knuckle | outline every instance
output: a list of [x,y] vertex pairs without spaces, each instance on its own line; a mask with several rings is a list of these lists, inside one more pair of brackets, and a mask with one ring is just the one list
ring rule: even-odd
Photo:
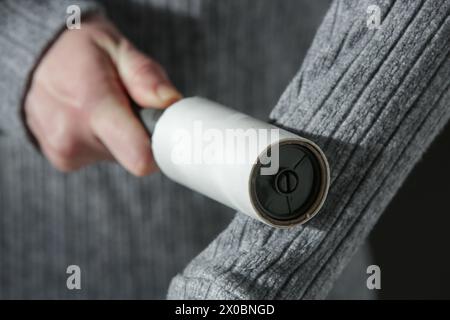
[[74,159],[65,158],[60,156],[54,151],[47,146],[44,146],[43,151],[46,157],[54,168],[61,172],[70,172],[75,170],[79,168],[79,167],[80,166],[75,163]]
[[53,135],[48,142],[50,147],[53,151],[59,158],[66,159],[71,159],[77,156],[79,148],[79,143],[70,132],[63,132]]
[[79,150],[79,142],[74,133],[75,132],[73,120],[69,114],[61,113],[53,124],[51,130],[47,131],[47,137],[48,145],[52,150],[59,158],[68,159],[74,158],[77,154]]
[[51,146],[53,150],[60,158],[69,160],[75,157],[76,156],[78,151],[77,144],[72,138],[68,138],[64,139],[54,140]]
[[133,63],[130,69],[130,82],[136,84],[141,82],[145,79],[148,78],[149,75],[153,75],[157,73],[157,69],[152,61],[148,59],[138,59],[141,61],[137,61]]

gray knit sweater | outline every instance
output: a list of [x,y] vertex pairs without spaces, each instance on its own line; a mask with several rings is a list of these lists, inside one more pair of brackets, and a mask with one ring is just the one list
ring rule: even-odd
[[[71,174],[62,174],[55,171],[26,138],[20,115],[21,101],[34,66],[65,24],[67,1],[3,0],[0,7],[0,298],[162,298],[168,294],[168,298],[282,298],[305,299],[324,298],[343,269],[359,247],[415,164],[450,117],[450,0],[335,0],[330,6],[304,58],[321,16],[328,5],[328,1],[266,0],[146,0],[90,2],[78,1],[83,13],[101,8],[142,49],[160,61],[184,95],[202,95],[265,120],[275,104],[269,117],[279,125],[310,138],[322,147],[331,164],[332,182],[328,199],[319,215],[307,224],[287,230],[274,229],[239,213],[233,217],[231,210],[173,183],[159,173],[142,179],[132,177],[116,164],[99,164]],[[82,269],[82,290],[69,291],[66,287],[66,267],[73,263]],[[379,5],[382,24],[376,30],[367,27],[368,5]]]

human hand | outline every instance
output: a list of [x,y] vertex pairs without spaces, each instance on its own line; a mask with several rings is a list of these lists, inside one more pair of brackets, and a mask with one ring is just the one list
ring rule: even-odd
[[156,165],[153,159],[148,134],[134,113],[130,105],[129,96],[142,108],[165,108],[182,97],[171,83],[162,67],[137,49],[105,18],[97,16],[83,23],[81,30],[65,30],[46,53],[35,70],[25,100],[25,121],[38,142],[43,153],[56,168],[65,172],[75,170],[92,163],[104,160],[115,160],[134,175],[141,176],[146,175],[156,170]]

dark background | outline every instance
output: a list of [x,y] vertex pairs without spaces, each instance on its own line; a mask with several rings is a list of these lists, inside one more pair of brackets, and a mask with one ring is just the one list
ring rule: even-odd
[[435,140],[422,159],[413,170],[375,227],[369,239],[372,246],[374,257],[374,263],[381,267],[381,288],[378,292],[380,299],[450,299],[450,189],[449,185],[450,177],[450,124]]

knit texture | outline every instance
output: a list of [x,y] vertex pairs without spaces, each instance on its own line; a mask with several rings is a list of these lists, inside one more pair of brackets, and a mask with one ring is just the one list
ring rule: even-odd
[[[69,0],[57,1],[47,1],[42,5],[37,5],[33,0],[23,0],[19,1],[5,0],[0,5],[0,35],[1,69],[0,74],[2,79],[0,83],[0,115],[1,133],[25,137],[25,128],[22,120],[20,107],[24,92],[27,88],[32,71],[48,47],[66,25],[66,8],[73,3]],[[85,13],[100,9],[93,3],[79,0],[78,4],[81,10]]]
[[[449,99],[450,1],[335,1],[322,24],[301,69],[284,93],[271,115],[277,124],[296,131],[318,143],[322,147],[330,162],[332,172],[330,194],[320,214],[308,224],[287,230],[276,230],[238,213],[232,223],[171,284],[168,298],[278,299],[309,299],[324,298],[337,276],[369,232],[416,162],[450,116]],[[366,8],[376,3],[382,11],[382,24],[379,30],[368,30]]]
[[[231,223],[232,211],[157,174],[141,179],[132,177],[116,164],[99,164],[71,174],[57,173],[23,135],[20,106],[28,80],[36,63],[64,26],[68,1],[18,1],[1,1],[0,8],[0,279],[0,298],[164,298],[171,278],[168,298],[324,298],[412,168],[450,116],[448,87],[450,38],[449,1],[334,1],[322,23],[300,70],[295,74],[310,44],[320,18],[328,6],[328,1],[229,0],[225,1],[179,0],[113,0],[100,3],[106,13],[137,46],[158,60],[185,95],[202,95],[265,120],[274,104],[271,118],[279,125],[298,132],[318,143],[326,153],[332,169],[332,183],[328,200],[319,215],[305,226],[287,230],[273,229],[238,213]],[[70,292],[66,287],[66,267],[73,263],[82,269],[82,290]],[[368,5],[379,4],[382,14],[381,29],[369,30],[366,25]],[[98,9],[98,3],[79,1],[83,14]],[[285,86],[294,75],[294,79],[276,103]]]

